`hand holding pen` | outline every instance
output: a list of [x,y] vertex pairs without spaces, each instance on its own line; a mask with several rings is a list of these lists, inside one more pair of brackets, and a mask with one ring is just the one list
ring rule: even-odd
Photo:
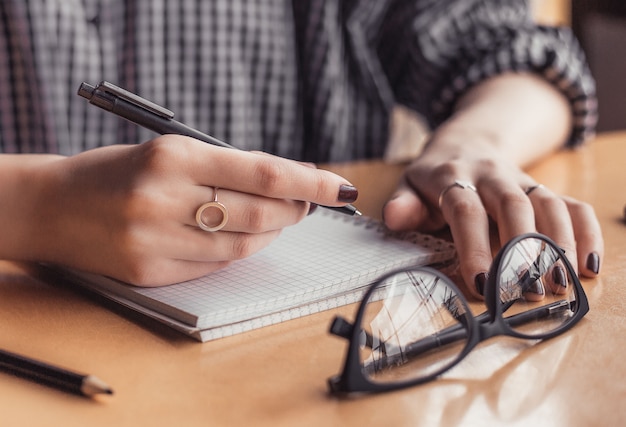
[[[272,155],[224,148],[182,135],[166,134],[141,144],[115,145],[91,149],[72,156],[40,155],[26,157],[12,188],[19,202],[8,204],[3,211],[3,220],[16,226],[6,229],[3,238],[6,256],[13,259],[61,264],[68,267],[109,276],[135,285],[148,286],[166,285],[199,277],[221,268],[233,261],[250,256],[271,243],[283,229],[300,221],[309,213],[311,204],[340,207],[357,199],[357,190],[345,179],[333,173]],[[122,105],[142,114],[145,109],[113,96],[112,107]]]
[[[175,134],[188,136],[219,147],[236,149],[237,148],[216,138],[201,132],[175,120],[173,112],[169,110],[110,83],[103,81],[95,87],[83,82],[78,91],[79,95],[89,100],[90,103],[146,128],[161,134]],[[353,205],[335,206],[323,206],[326,208],[335,210],[348,215],[362,215]],[[346,201],[340,197],[338,201]],[[352,197],[346,199],[351,201]]]
[[[155,286],[171,284],[199,277],[224,267],[233,261],[250,256],[270,244],[283,229],[302,220],[309,212],[310,204],[341,206],[356,199],[358,191],[339,175],[275,156],[240,150],[226,149],[182,135],[164,135],[140,144],[106,146],[89,150],[73,156],[33,157],[32,178],[25,189],[16,189],[22,196],[13,213],[16,223],[28,224],[31,235],[19,235],[19,226],[5,234],[15,249],[22,251],[28,259],[53,263],[108,276],[140,286]],[[200,220],[210,227],[221,226],[225,213],[219,208],[223,206],[229,218],[218,232],[206,232],[199,227],[197,213],[202,212]],[[213,203],[206,210],[199,209],[207,203]]]

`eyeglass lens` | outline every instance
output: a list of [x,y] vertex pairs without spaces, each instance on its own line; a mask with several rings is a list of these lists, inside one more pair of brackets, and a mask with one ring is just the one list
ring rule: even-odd
[[[456,363],[466,345],[468,336],[467,329],[471,314],[462,296],[448,285],[447,281],[429,271],[415,270],[395,274],[379,284],[377,289],[367,301],[362,322],[362,337],[360,357],[365,375],[372,381],[382,383],[407,381],[425,377],[444,371]],[[445,337],[441,336],[445,330]]]
[[[488,322],[489,316],[480,316],[474,319],[463,296],[442,277],[428,270],[416,269],[394,274],[378,284],[375,290],[365,302],[361,326],[360,359],[364,375],[373,383],[395,383],[416,380],[440,374],[458,362],[463,355],[469,336],[468,329],[472,322]],[[571,276],[554,248],[541,239],[529,237],[520,241],[503,254],[497,273],[498,294],[505,323],[514,331],[528,338],[539,338],[560,328],[572,318],[576,310],[576,295]]]
[[503,256],[499,265],[498,280],[504,318],[511,329],[530,338],[540,338],[564,326],[575,315],[577,308],[576,288],[573,284],[573,279],[556,249],[540,238],[526,238],[511,247]]

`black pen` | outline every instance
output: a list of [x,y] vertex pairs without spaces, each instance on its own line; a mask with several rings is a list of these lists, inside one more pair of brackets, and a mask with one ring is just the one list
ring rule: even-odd
[[97,394],[113,394],[112,389],[101,380],[91,375],[85,375],[77,373],[55,366],[0,349],[0,369],[14,375],[31,380],[35,382],[73,393],[90,397]]
[[[130,121],[160,134],[177,134],[191,137],[217,146],[236,149],[237,148],[212,136],[205,134],[182,123],[174,120],[174,113],[167,109],[106,81],[102,81],[96,87],[84,82],[79,86],[78,95],[88,99],[90,103]],[[362,214],[353,205],[337,207],[321,206],[330,209],[352,216]]]

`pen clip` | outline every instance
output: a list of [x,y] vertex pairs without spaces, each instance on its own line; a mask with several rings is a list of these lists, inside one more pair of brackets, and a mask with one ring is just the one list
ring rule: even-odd
[[96,86],[95,90],[100,90],[118,97],[138,106],[162,117],[169,119],[174,119],[174,112],[145,99],[135,94],[106,81],[102,81]]

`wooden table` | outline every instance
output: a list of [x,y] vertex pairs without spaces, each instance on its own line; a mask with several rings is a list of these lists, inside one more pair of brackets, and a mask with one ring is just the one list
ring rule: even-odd
[[[626,225],[622,218],[626,195],[626,133],[604,134],[593,144],[579,151],[559,153],[530,170],[536,180],[555,190],[594,204],[606,237],[606,256],[599,279],[582,281],[592,306],[589,315],[569,333],[545,343],[530,343],[496,337],[481,346],[443,379],[403,391],[342,401],[327,396],[325,379],[339,371],[347,343],[327,334],[330,318],[339,311],[351,317],[352,307],[310,316],[248,333],[203,344],[191,340],[168,329],[77,292],[43,276],[29,266],[0,261],[0,347],[98,376],[113,386],[116,394],[88,400],[0,373],[0,426],[57,426],[239,426],[315,426],[378,425],[409,426],[450,425],[617,426],[626,423],[626,263]],[[358,207],[366,213],[377,217],[381,204],[393,189],[402,169],[378,163],[362,163],[333,167],[353,181],[361,191]]]

